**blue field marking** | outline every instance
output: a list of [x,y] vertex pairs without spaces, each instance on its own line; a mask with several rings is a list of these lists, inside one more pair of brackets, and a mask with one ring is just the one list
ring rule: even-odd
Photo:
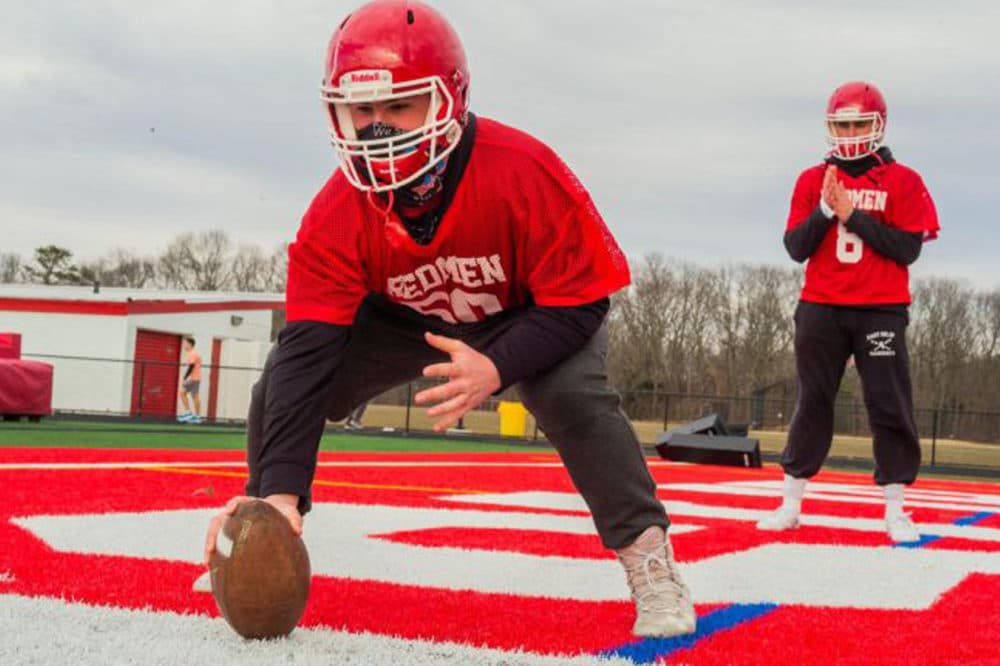
[[944,537],[933,535],[921,535],[919,541],[907,542],[902,542],[893,544],[892,547],[897,548],[907,548],[911,549],[915,548],[919,548],[939,540]]
[[[996,514],[992,512],[985,511],[956,519],[951,523],[957,526],[970,526],[982,522]],[[899,548],[918,548],[942,539],[943,537],[935,535],[921,535],[920,541],[899,543],[892,546]]]
[[985,511],[957,519],[952,524],[963,526],[967,526],[982,522],[997,514],[993,512]]
[[638,664],[648,664],[667,656],[679,650],[692,647],[696,643],[717,633],[768,614],[778,607],[776,604],[762,603],[764,604],[735,604],[718,609],[698,619],[696,632],[690,635],[671,638],[650,638],[632,642],[600,652],[599,656],[627,658]]
[[[649,664],[668,656],[679,650],[692,647],[699,642],[719,632],[766,615],[778,609],[781,605],[770,603],[759,604],[733,604],[716,610],[698,619],[697,631],[690,635],[665,639],[651,638],[632,642],[599,652],[599,656],[627,658],[637,664]],[[998,513],[985,511],[955,519],[952,524],[959,526],[970,526],[986,520]],[[894,548],[919,548],[944,538],[936,535],[922,535],[919,541],[893,544]]]

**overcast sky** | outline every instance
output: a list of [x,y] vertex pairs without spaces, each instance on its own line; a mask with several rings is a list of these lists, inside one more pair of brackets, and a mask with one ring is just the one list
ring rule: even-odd
[[[1000,186],[997,163],[1000,146],[1000,4],[988,0],[807,3],[637,0],[436,0],[463,38],[471,65],[473,111],[524,129],[551,144],[585,182],[626,252],[635,259],[650,251],[705,265],[746,262],[791,265],[780,243],[792,185],[800,170],[819,161],[825,152],[823,114],[830,91],[845,80],[869,79],[881,86],[889,105],[887,141],[899,160],[919,170],[938,204],[942,237],[928,246],[913,273],[963,279],[978,288],[1000,288]],[[332,29],[356,3],[336,0],[216,0],[0,1],[0,251],[29,256],[37,245],[55,244],[71,248],[79,259],[95,259],[117,246],[152,256],[180,232],[222,228],[235,239],[271,248],[293,237],[303,210],[336,165],[317,96],[323,56]]]

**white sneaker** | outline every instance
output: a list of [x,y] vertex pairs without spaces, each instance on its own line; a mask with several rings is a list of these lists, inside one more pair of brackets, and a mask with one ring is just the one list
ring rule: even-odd
[[783,531],[791,529],[795,529],[799,527],[799,513],[781,507],[758,521],[756,524],[757,529],[767,531]]
[[921,536],[917,528],[911,518],[909,513],[901,513],[890,516],[886,515],[886,526],[888,534],[891,540],[898,543],[908,543],[920,541]]
[[193,418],[193,414],[190,412],[185,412],[177,417],[176,421],[184,423],[189,422]]
[[637,610],[636,620],[632,632],[638,636],[670,637],[690,634],[696,630],[696,617],[689,590],[682,580],[673,558],[672,546],[669,539],[662,527],[652,526],[644,531],[631,546],[615,551],[625,570],[627,579]]

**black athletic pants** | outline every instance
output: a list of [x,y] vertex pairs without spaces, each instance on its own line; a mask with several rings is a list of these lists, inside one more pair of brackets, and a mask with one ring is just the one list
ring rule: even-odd
[[[641,445],[621,406],[620,395],[609,386],[606,368],[607,332],[603,325],[582,349],[546,371],[517,385],[522,399],[560,455],[575,486],[588,505],[605,547],[617,549],[631,544],[642,531],[652,525],[669,526],[663,505],[656,497],[656,486],[647,466]],[[447,360],[447,356],[427,344],[423,337],[425,330],[459,338],[476,349],[482,349],[516,322],[519,311],[504,312],[483,322],[453,326],[378,297],[368,296],[357,313],[342,365],[337,369],[328,412],[329,420],[344,419],[354,407],[397,385],[419,378],[425,365]],[[253,495],[256,475],[255,462],[263,445],[263,408],[267,391],[281,388],[268,385],[268,363],[253,391],[248,422],[248,459],[251,475],[247,493]]]
[[921,451],[913,412],[912,391],[905,335],[908,318],[905,310],[834,306],[803,301],[799,303],[795,315],[795,351],[799,394],[782,460],[784,471],[794,478],[810,478],[818,472],[826,458],[832,443],[834,420],[834,404],[848,359],[852,354],[861,379],[873,440],[876,484],[883,485],[895,483],[912,484],[916,478],[920,464]]

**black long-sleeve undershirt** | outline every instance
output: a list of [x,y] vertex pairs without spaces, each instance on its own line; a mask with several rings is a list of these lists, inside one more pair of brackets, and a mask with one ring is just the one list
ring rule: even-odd
[[262,497],[277,493],[300,496],[299,508],[303,513],[309,509],[309,491],[316,464],[316,454],[325,424],[331,390],[349,338],[350,327],[312,321],[290,322],[279,337],[279,342],[272,355],[267,378],[263,422],[263,445],[257,461],[248,461],[257,468],[260,482],[256,494]]
[[[350,327],[312,321],[290,322],[280,335],[278,344],[270,360],[265,397],[263,424],[263,445],[257,460],[251,462],[260,485],[251,491],[263,497],[278,493],[300,496],[299,510],[304,513],[309,510],[310,485],[315,471],[317,450],[330,408],[331,393],[350,338]],[[569,307],[551,307],[531,306],[519,314],[516,322],[482,352],[497,366],[503,388],[533,376],[572,354],[597,332],[610,306],[608,297],[585,305]]]
[[784,236],[784,245],[791,258],[795,261],[801,263],[807,260],[820,246],[834,220],[825,216],[818,205],[809,215],[804,222],[787,231]]
[[[898,229],[883,223],[863,212],[855,209],[844,225],[848,230],[858,235],[862,241],[876,252],[902,265],[910,265],[919,257],[923,242],[922,234]],[[836,223],[836,218],[827,218],[817,206],[805,221],[784,234],[784,245],[792,259],[801,263],[808,259],[818,248],[832,224]]]
[[880,254],[902,265],[907,266],[913,263],[919,257],[923,243],[923,235],[918,232],[908,232],[880,222],[871,216],[859,210],[855,209],[845,223],[847,229],[861,238],[864,243]]
[[610,299],[604,298],[581,306],[559,307],[532,306],[524,312],[507,332],[488,346],[484,353],[497,367],[501,380],[501,390],[533,376],[564,359],[583,346],[599,329],[610,307]]

